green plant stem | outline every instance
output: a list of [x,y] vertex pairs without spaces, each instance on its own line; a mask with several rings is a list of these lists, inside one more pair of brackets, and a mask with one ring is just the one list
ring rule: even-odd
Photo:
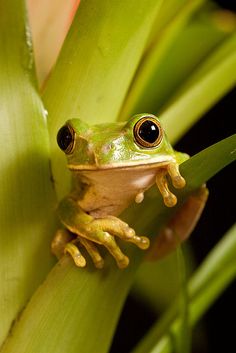
[[181,245],[176,249],[177,255],[178,265],[180,277],[180,294],[179,303],[180,301],[179,309],[180,325],[178,338],[176,346],[177,353],[191,353],[191,333],[189,316],[189,301],[187,283],[187,277],[185,261]]
[[49,250],[51,236],[54,231],[55,218],[53,212],[55,205],[55,195],[50,181],[49,164],[49,141],[44,108],[38,93],[34,70],[31,40],[25,12],[24,1],[17,0],[11,1],[1,0],[0,5],[0,74],[1,104],[0,129],[1,133],[0,146],[1,171],[0,176],[1,193],[0,202],[0,276],[1,280],[0,303],[0,345],[1,345],[13,323],[32,294],[55,262]]
[[[193,327],[197,322],[223,291],[234,279],[236,275],[236,227],[234,225],[210,253],[196,272],[191,279],[188,287],[190,300],[189,304],[190,316],[190,323]],[[163,319],[155,324],[151,330],[132,353],[169,353],[173,352],[173,343],[177,338],[180,332],[180,319],[177,315],[178,311],[176,302],[170,309]]]

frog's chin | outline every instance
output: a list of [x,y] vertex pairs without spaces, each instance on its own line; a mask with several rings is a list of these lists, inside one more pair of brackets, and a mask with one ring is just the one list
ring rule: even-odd
[[156,167],[160,167],[165,166],[172,162],[176,161],[174,157],[172,156],[165,157],[166,158],[160,158],[160,157],[156,159],[140,161],[133,161],[121,162],[105,164],[90,164],[92,165],[86,164],[67,164],[68,168],[72,171],[96,171],[103,170],[120,169],[124,170],[133,168],[138,169],[146,169]]

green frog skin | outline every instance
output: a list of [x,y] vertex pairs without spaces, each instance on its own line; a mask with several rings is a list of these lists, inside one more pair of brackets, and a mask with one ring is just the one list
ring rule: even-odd
[[126,268],[129,263],[129,258],[122,252],[115,239],[117,237],[125,241],[133,243],[141,249],[148,249],[150,241],[147,237],[136,235],[135,231],[117,217],[134,201],[138,203],[142,202],[145,193],[152,185],[156,184],[167,207],[174,207],[177,201],[176,197],[168,188],[167,178],[169,174],[174,188],[181,188],[185,187],[185,181],[179,172],[179,164],[189,157],[185,154],[175,151],[168,141],[164,131],[158,118],[151,114],[141,114],[133,116],[128,122],[121,122],[102,124],[91,126],[78,119],[70,119],[59,131],[57,137],[58,144],[62,151],[66,154],[68,167],[72,174],[72,190],[60,203],[58,207],[58,214],[64,228],[57,231],[52,243],[52,251],[59,259],[64,252],[70,254],[77,266],[82,267],[86,266],[86,258],[80,253],[79,245],[83,246],[91,257],[96,267],[101,269],[105,264],[96,244],[104,245],[116,261],[119,268]]

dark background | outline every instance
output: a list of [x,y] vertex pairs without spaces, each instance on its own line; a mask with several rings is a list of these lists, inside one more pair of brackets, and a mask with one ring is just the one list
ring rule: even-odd
[[[208,188],[213,191],[210,195],[202,217],[192,235],[190,240],[193,248],[197,263],[200,263],[203,259],[225,233],[233,224],[235,220],[236,209],[235,204],[236,197],[235,188],[236,183],[235,162],[220,172],[208,182]],[[236,353],[236,282],[235,280],[224,292],[208,311],[204,316],[200,323],[195,330],[195,343],[193,349],[193,353]],[[200,120],[177,145],[176,149],[193,155],[212,144],[231,135],[236,132],[236,88],[229,93]],[[129,296],[126,302],[111,349],[110,353],[128,353],[134,347],[149,328],[155,322],[156,316],[143,302],[137,302],[137,300]],[[217,3],[223,7],[235,11],[236,0],[218,0]],[[198,343],[199,332],[200,333],[202,345]]]

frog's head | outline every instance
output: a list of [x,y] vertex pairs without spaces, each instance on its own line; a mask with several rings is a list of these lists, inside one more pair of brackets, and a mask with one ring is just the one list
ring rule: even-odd
[[176,158],[175,153],[168,141],[159,120],[156,116],[149,114],[140,114],[134,116],[127,122],[120,122],[103,124],[91,126],[78,119],[69,120],[58,132],[57,139],[59,147],[64,151],[67,156],[69,169],[74,170],[90,170],[114,168],[126,168],[132,166],[146,166],[151,164],[168,163]]

